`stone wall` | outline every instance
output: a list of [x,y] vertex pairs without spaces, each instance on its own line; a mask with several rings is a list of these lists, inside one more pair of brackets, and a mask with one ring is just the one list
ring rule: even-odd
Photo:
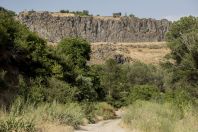
[[67,14],[43,12],[22,12],[18,15],[17,19],[28,26],[31,31],[35,31],[42,37],[46,39],[50,42],[55,42],[53,43],[59,42],[62,38],[67,37],[82,37],[92,42],[140,42],[159,41],[163,41],[165,37],[165,34],[168,30],[171,24],[168,20],[142,19],[135,17],[109,17],[93,16],[95,17],[90,16],[84,17],[67,15]]

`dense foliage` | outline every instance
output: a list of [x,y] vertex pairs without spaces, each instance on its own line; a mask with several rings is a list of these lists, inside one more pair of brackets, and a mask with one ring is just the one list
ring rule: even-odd
[[190,17],[184,17],[180,19],[180,20],[173,23],[170,30],[167,35],[167,39],[168,45],[171,50],[169,57],[169,58],[174,61],[170,61],[166,66],[170,69],[168,69],[171,80],[170,79],[171,87],[173,87],[178,88],[182,86],[182,87],[186,87],[189,92],[189,89],[192,95],[192,96],[197,98],[198,96],[198,91],[197,87],[198,83],[198,54],[198,18],[196,17],[188,16]]
[[[30,77],[34,78],[37,76],[49,76],[51,73],[50,69],[51,65],[51,60],[47,51],[48,49],[44,40],[40,38],[34,33],[30,32],[26,27],[18,22],[19,21],[14,20],[13,15],[6,11],[1,11],[0,14],[0,47],[0,69],[4,71],[4,76],[1,82],[8,87],[12,88],[17,86],[19,78],[19,75],[23,75],[26,78],[30,78]],[[5,88],[7,87],[1,87],[1,89]]]

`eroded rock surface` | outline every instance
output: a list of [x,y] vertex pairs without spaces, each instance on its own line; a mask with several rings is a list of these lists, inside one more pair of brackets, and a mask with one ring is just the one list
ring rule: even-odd
[[135,17],[115,17],[117,18],[112,17],[90,16],[84,17],[68,15],[67,14],[44,12],[36,12],[21,12],[17,17],[20,21],[28,26],[31,30],[36,32],[42,37],[46,39],[50,42],[59,42],[62,38],[67,37],[82,37],[92,42],[143,42],[160,41],[164,41],[165,34],[168,30],[171,23],[168,20],[142,19]]

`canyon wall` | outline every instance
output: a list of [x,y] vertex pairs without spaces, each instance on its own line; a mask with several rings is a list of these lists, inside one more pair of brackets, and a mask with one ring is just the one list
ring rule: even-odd
[[170,26],[171,22],[165,19],[161,20],[149,19],[142,19],[135,17],[129,17],[121,16],[123,17],[93,16],[77,16],[69,14],[61,13],[40,12],[36,12],[32,11],[33,12],[21,12],[16,18],[29,27],[31,31],[35,31],[42,37],[46,39],[47,41],[55,43],[59,42],[62,38],[67,37],[81,37],[86,39],[91,42],[143,42],[164,41],[165,37],[165,34],[168,30]]

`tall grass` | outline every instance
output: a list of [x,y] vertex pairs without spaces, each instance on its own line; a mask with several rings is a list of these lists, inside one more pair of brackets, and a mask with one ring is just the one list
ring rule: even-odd
[[27,132],[36,131],[42,129],[42,124],[48,124],[65,125],[76,127],[80,124],[81,124],[82,120],[85,116],[83,111],[80,105],[75,103],[61,104],[56,103],[58,102],[54,102],[50,104],[48,103],[44,103],[36,105],[27,103],[24,102],[23,99],[17,99],[12,105],[9,111],[5,111],[0,112],[0,132],[9,131],[23,131]]
[[33,122],[30,120],[21,118],[17,117],[19,118],[13,117],[9,117],[2,120],[1,118],[0,123],[0,132],[35,132],[37,130],[35,126],[34,122]]
[[83,109],[87,119],[88,119],[90,123],[94,123],[101,120],[105,120],[115,118],[115,111],[114,107],[113,107],[105,102],[102,102],[98,103],[85,103],[81,106],[83,106]]
[[154,103],[152,102],[142,101],[138,101],[132,105],[129,106],[128,109],[123,117],[123,121],[132,131],[149,132],[197,132],[198,130],[198,121],[197,110],[193,111],[193,108],[189,108],[187,111],[186,109],[184,114],[176,107],[169,103],[161,104]]
[[19,132],[24,131],[22,132],[46,131],[50,131],[47,129],[51,129],[52,132],[55,129],[62,129],[59,131],[73,131],[70,126],[76,128],[81,124],[83,124],[86,118],[91,122],[95,122],[99,120],[109,119],[115,117],[114,110],[114,108],[108,104],[104,102],[100,103],[86,103],[82,104],[74,103],[60,104],[54,101],[55,102],[49,103],[42,103],[38,104],[28,103],[28,101],[23,101],[25,100],[21,98],[17,98],[13,103],[8,111],[5,111],[1,110],[0,113],[0,132],[10,132],[14,131]]
[[59,124],[63,124],[70,125],[76,127],[82,123],[82,119],[85,117],[84,113],[81,108],[78,104],[72,103],[64,105],[58,104],[55,102],[53,104],[49,105],[49,104],[45,106],[44,111],[45,109],[45,114],[43,114],[44,117],[42,118],[49,120],[49,121],[58,122]]

